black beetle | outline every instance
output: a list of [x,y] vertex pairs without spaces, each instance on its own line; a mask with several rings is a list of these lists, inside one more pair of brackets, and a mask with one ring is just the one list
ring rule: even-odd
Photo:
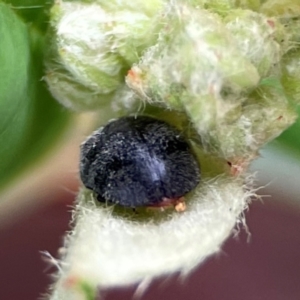
[[200,167],[189,145],[179,130],[165,122],[148,116],[127,116],[111,121],[105,126],[96,131],[81,145],[80,174],[83,184],[97,194],[99,201],[114,203],[127,207],[150,206],[166,206],[172,204],[176,205],[183,201],[183,196],[193,189],[200,182]]

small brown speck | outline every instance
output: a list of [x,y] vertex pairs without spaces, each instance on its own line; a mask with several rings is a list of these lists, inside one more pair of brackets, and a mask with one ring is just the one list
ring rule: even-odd
[[179,202],[175,205],[175,210],[178,212],[184,212],[186,209],[186,204],[184,200]]

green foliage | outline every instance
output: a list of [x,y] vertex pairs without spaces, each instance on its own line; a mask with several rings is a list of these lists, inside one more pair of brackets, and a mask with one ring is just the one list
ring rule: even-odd
[[1,142],[0,153],[0,189],[16,174],[31,163],[51,145],[62,130],[68,119],[69,113],[63,110],[50,95],[46,88],[45,84],[42,80],[43,72],[43,55],[45,43],[45,37],[33,26],[30,27],[25,23],[12,11],[8,5],[0,2],[0,35],[1,39],[0,58],[0,96],[0,138]]
[[16,13],[23,18],[25,22],[27,22],[42,31],[45,32],[47,29],[49,18],[49,10],[53,3],[52,0],[47,1],[43,0],[4,0],[3,2],[7,3],[10,8]]

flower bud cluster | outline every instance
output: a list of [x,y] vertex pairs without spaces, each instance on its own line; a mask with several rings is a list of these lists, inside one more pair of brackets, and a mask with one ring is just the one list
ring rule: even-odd
[[88,284],[90,288],[130,284],[137,282],[148,283],[153,277],[177,271],[188,272],[209,255],[219,250],[223,241],[231,234],[238,223],[244,223],[243,211],[248,205],[250,197],[255,195],[252,186],[253,177],[247,175],[247,168],[262,146],[279,135],[294,122],[297,116],[295,106],[300,103],[300,4],[298,0],[169,0],[132,0],[102,0],[68,1],[56,0],[51,12],[52,22],[51,31],[52,43],[46,63],[47,71],[45,78],[53,95],[64,105],[76,111],[108,109],[116,114],[129,114],[143,112],[165,120],[180,128],[190,142],[201,166],[201,182],[187,197],[187,210],[181,214],[169,212],[154,214],[136,215],[131,212],[117,214],[113,208],[99,205],[93,193],[83,188],[79,194],[74,215],[75,222],[73,231],[66,237],[67,252],[61,264],[62,270],[51,299],[75,299],[75,295],[80,299],[92,299],[77,288]]
[[79,111],[86,110],[95,110],[101,108],[111,101],[117,90],[124,86],[124,76],[131,65],[139,60],[142,52],[156,41],[158,33],[158,24],[156,20],[162,7],[162,2],[157,0],[147,4],[142,1],[136,1],[135,5],[129,4],[125,1],[96,1],[92,2],[88,1],[62,1],[58,0],[51,10],[52,22],[52,28],[51,32],[53,43],[46,62],[47,70],[45,78],[53,95],[63,104],[71,109]]

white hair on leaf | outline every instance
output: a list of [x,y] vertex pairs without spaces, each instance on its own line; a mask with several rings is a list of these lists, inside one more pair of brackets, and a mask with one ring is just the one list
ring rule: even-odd
[[[189,199],[186,211],[182,213],[173,212],[161,221],[156,223],[152,221],[144,222],[132,221],[113,214],[112,207],[99,207],[95,202],[93,194],[84,189],[80,192],[75,212],[75,219],[76,223],[73,230],[66,239],[67,254],[64,258],[63,274],[55,289],[67,292],[64,287],[66,282],[73,278],[87,282],[92,286],[97,287],[124,286],[149,280],[157,276],[169,274],[176,271],[187,273],[210,255],[220,250],[222,243],[232,233],[235,226],[240,220],[240,216],[247,206],[253,192],[243,184],[241,178],[219,176],[208,181],[204,181],[196,190],[193,196]],[[53,295],[51,299],[60,299]],[[70,290],[71,294],[75,292]]]

